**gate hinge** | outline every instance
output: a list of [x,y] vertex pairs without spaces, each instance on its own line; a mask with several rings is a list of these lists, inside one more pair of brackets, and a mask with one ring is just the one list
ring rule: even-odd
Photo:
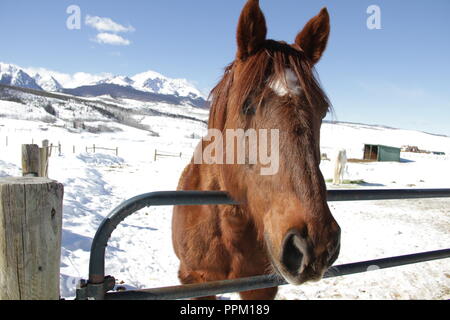
[[111,276],[106,276],[103,283],[96,284],[90,283],[87,280],[81,279],[77,285],[76,294],[76,300],[104,300],[105,294],[109,291],[113,290],[115,286],[115,278]]

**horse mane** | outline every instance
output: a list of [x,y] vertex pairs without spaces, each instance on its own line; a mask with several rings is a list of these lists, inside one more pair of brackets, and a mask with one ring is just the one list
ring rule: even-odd
[[[317,75],[312,63],[306,56],[302,49],[297,44],[289,45],[285,43],[272,40],[266,40],[262,48],[256,53],[247,58],[240,75],[238,79],[234,76],[236,61],[226,67],[222,78],[210,94],[211,107],[208,128],[223,130],[224,128],[228,113],[238,112],[249,98],[259,101],[256,107],[259,107],[263,99],[270,89],[267,84],[273,79],[284,79],[287,86],[287,81],[285,75],[286,68],[290,68],[296,75],[303,90],[307,103],[311,108],[322,107],[327,108],[327,112],[331,110],[331,103],[321,87],[317,79]],[[237,82],[233,91],[234,98],[234,102],[232,106],[227,106],[230,99],[230,90],[235,81]]]

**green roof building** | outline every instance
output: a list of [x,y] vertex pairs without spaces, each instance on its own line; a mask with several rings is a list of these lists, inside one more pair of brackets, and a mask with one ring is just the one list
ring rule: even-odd
[[370,145],[366,144],[364,148],[364,160],[378,161],[383,162],[391,161],[400,162],[400,155],[401,149],[393,147],[381,145]]

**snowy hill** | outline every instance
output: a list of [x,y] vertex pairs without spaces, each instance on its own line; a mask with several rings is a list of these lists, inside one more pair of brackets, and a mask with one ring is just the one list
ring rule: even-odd
[[[148,101],[139,101],[135,99],[124,100],[110,95],[102,96],[93,95],[89,98],[83,98],[78,96],[58,93],[51,93],[43,91],[9,86],[0,84],[0,117],[22,120],[30,120],[43,122],[65,128],[69,131],[74,131],[114,132],[119,124],[147,131],[150,135],[159,135],[152,129],[153,119],[161,117],[194,121],[204,126],[206,122],[208,110],[197,108],[189,104],[183,103],[171,96],[162,96],[157,95]],[[94,127],[90,123],[97,123]],[[151,93],[141,93],[147,95]]]
[[450,155],[450,137],[440,135],[436,135],[419,131],[392,128],[376,125],[372,125],[352,123],[340,122],[335,123],[331,122],[325,122],[322,126],[322,131],[321,136],[323,152],[331,151],[334,145],[338,145],[347,150],[347,155],[351,158],[362,158],[363,152],[364,144],[374,144],[385,145],[400,148],[405,145],[416,146],[421,150],[436,151],[440,151]]

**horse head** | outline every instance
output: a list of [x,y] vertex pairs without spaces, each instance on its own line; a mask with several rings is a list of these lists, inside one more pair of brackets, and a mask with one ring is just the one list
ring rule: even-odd
[[[278,166],[269,174],[260,174],[265,165],[258,156],[253,163],[227,163],[220,166],[222,183],[231,196],[242,203],[246,213],[254,222],[259,238],[266,248],[274,269],[292,284],[299,284],[309,280],[318,280],[337,258],[340,247],[340,229],[327,204],[326,186],[319,167],[321,159],[320,148],[320,130],[322,121],[331,107],[315,76],[314,66],[320,59],[326,47],[330,30],[329,15],[325,8],[300,31],[292,44],[267,39],[267,30],[265,18],[259,6],[259,0],[249,0],[241,13],[237,33],[237,52],[235,61],[227,67],[224,77],[212,92],[209,129],[221,130],[225,138],[238,130],[268,133],[277,132],[264,139],[259,134],[257,149],[247,146],[245,159],[252,158],[252,151],[259,151],[264,143],[270,142],[278,146],[270,152],[277,152]],[[230,159],[229,154],[234,148],[223,148],[223,157]],[[248,135],[235,135],[232,139],[248,140]]]

